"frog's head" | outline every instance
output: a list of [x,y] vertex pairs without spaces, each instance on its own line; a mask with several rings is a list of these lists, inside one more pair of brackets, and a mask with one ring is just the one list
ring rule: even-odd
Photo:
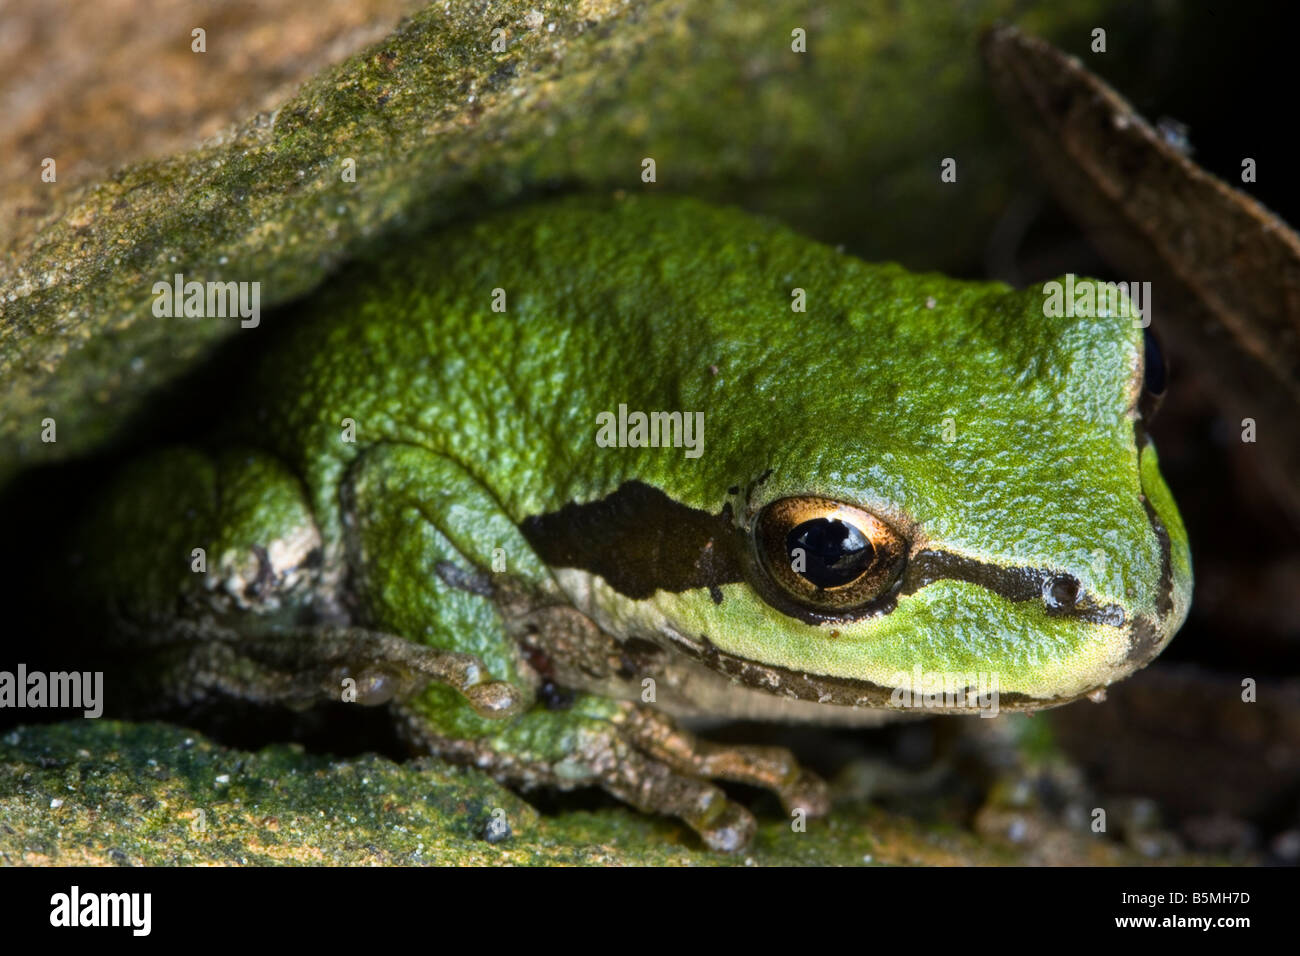
[[[737,680],[783,695],[834,703],[886,706],[910,702],[900,691],[996,687],[1000,708],[1034,708],[1064,703],[1123,678],[1157,655],[1186,618],[1192,571],[1184,528],[1144,428],[1158,372],[1140,323],[1116,307],[1091,316],[1054,315],[1042,287],[1020,291],[927,277],[922,285],[899,269],[852,265],[862,273],[828,291],[834,321],[810,320],[775,347],[751,329],[719,363],[722,373],[684,406],[704,409],[710,431],[699,464],[645,458],[651,481],[627,483],[588,511],[583,532],[614,547],[602,564],[589,565],[609,587],[599,614],[612,630],[645,632]],[[583,528],[583,515],[570,511],[554,527]]]

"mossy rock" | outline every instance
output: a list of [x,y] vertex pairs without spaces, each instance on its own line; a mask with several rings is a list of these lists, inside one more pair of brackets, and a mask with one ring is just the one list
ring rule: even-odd
[[[776,809],[762,813],[756,840],[746,852],[732,856],[708,852],[689,829],[673,821],[620,808],[541,815],[528,802],[479,772],[423,758],[400,764],[373,754],[343,760],[305,752],[300,745],[275,745],[253,753],[224,747],[197,733],[171,725],[81,720],[60,724],[19,727],[0,737],[0,861],[12,865],[324,865],[502,865],[608,864],[623,865],[942,865],[1041,862],[1107,864],[1145,862],[1102,835],[1030,827],[1041,839],[1020,846],[980,836],[943,818],[929,823],[879,809],[862,799],[841,800],[828,819],[809,821],[802,832]],[[1051,847],[1051,861],[1042,860],[1043,846]]]
[[[1124,12],[1117,0],[1036,6],[1005,0],[953,5],[914,1],[878,5],[775,3],[590,0],[575,4],[505,1],[488,6],[433,4],[405,22],[387,39],[311,80],[282,106],[191,152],[134,164],[97,183],[69,191],[43,220],[19,224],[0,269],[0,446],[0,481],[24,465],[83,455],[111,444],[156,391],[241,330],[237,318],[155,318],[153,285],[182,273],[188,281],[259,281],[263,310],[311,290],[338,264],[385,234],[419,231],[539,192],[567,189],[669,190],[747,206],[869,258],[895,259],[917,268],[970,269],[1017,182],[1017,155],[983,81],[975,41],[980,30],[1002,16],[1080,49],[1092,23],[1108,22],[1114,39],[1108,61],[1122,70],[1154,35],[1180,36],[1181,14]],[[940,183],[938,162],[947,155],[960,160],[958,183]],[[656,182],[641,181],[646,157],[656,160]],[[806,53],[792,50],[795,29],[806,31]],[[48,441],[47,418],[55,420],[57,441]]]

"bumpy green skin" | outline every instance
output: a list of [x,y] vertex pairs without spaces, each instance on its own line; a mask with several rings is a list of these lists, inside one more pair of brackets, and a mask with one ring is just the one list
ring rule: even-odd
[[[279,535],[306,541],[304,500],[318,527],[324,578],[347,568],[364,624],[443,648],[475,652],[498,679],[517,679],[519,654],[489,601],[440,579],[440,563],[490,571],[494,547],[504,549],[512,577],[551,600],[572,599],[606,630],[620,636],[667,627],[707,638],[727,654],[794,671],[895,686],[899,672],[996,672],[1001,689],[1050,706],[1120,678],[1150,657],[1130,658],[1133,621],[1151,621],[1150,650],[1163,646],[1185,617],[1192,583],[1186,536],[1150,446],[1138,448],[1133,419],[1141,383],[1142,333],[1128,317],[1046,318],[1041,290],[951,280],[858,261],[757,218],[683,199],[575,199],[508,212],[365,264],[302,308],[305,316],[244,389],[254,405],[231,419],[222,443],[251,449],[249,461],[285,472],[223,503],[213,555],[267,545],[266,512],[238,502],[282,494]],[[731,489],[763,479],[749,500],[753,509],[785,495],[817,495],[855,504],[891,522],[911,543],[1007,568],[1044,568],[1076,578],[1090,597],[1124,609],[1123,627],[1049,616],[1041,601],[1011,601],[977,584],[941,580],[905,597],[884,617],[818,627],[771,608],[745,582],[724,585],[720,604],[703,587],[634,601],[595,581],[544,566],[516,529],[526,517],[605,497],[630,479],[651,485],[685,506],[718,515]],[[473,715],[447,688],[433,687],[415,705],[439,734],[498,733],[500,748],[552,758],[572,751],[584,721],[613,718],[611,706],[589,695],[563,716],[534,709],[505,729]],[[704,412],[704,454],[692,460],[679,448],[597,448],[597,416],[622,404],[630,409]],[[130,505],[109,524],[119,543],[189,554],[185,536],[159,527],[131,544]],[[1143,496],[1170,535],[1170,606],[1162,614],[1162,553]],[[148,492],[124,492],[141,507],[180,495],[163,474]],[[806,292],[807,313],[791,312],[795,288]],[[506,291],[507,312],[492,312],[495,288]],[[344,418],[355,421],[356,442],[340,440]]]

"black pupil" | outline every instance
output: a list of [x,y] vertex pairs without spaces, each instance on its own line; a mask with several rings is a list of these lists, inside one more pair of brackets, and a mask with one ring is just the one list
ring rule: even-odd
[[818,588],[830,588],[849,583],[861,575],[870,565],[874,555],[874,548],[861,531],[852,525],[836,519],[819,518],[801,523],[789,532],[786,538],[786,547],[794,567],[798,569],[796,549],[803,551],[803,569],[800,573]]

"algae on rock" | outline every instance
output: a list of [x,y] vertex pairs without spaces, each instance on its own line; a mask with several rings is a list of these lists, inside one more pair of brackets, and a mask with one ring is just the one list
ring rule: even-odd
[[[887,5],[712,2],[701,0],[586,0],[568,3],[505,0],[488,4],[431,4],[374,47],[319,75],[275,112],[257,116],[232,134],[184,154],[135,164],[64,198],[55,212],[13,239],[0,272],[0,444],[0,480],[27,464],[66,459],[105,448],[159,386],[171,381],[231,335],[257,335],[230,318],[155,318],[154,282],[258,281],[263,309],[302,294],[381,234],[429,228],[535,192],[559,189],[662,189],[743,204],[866,257],[896,259],[915,268],[957,268],[973,260],[1015,183],[1013,155],[980,74],[974,38],[995,17],[1013,17],[1028,29],[1080,38],[1103,15],[1128,21],[1114,42],[1138,46],[1156,26],[1177,33],[1178,15],[1122,13],[1118,0],[1088,0],[1066,10],[998,0],[955,6],[912,1]],[[961,157],[959,183],[940,184],[937,165],[943,156]],[[656,183],[641,182],[642,159],[656,159]],[[57,443],[41,440],[46,417],[57,424]],[[804,30],[805,52],[795,52],[794,30]]]

